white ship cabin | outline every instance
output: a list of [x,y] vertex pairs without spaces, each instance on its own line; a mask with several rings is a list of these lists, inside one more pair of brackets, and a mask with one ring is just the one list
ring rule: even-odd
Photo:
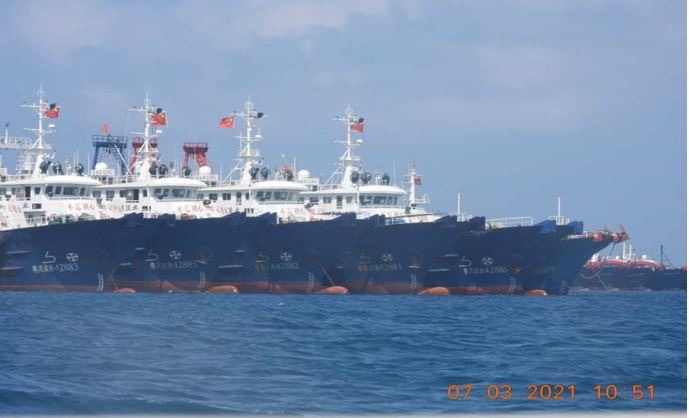
[[316,214],[323,215],[329,215],[351,212],[356,212],[358,217],[365,218],[374,215],[383,215],[391,217],[397,217],[407,215],[406,204],[406,190],[381,182],[374,184],[360,184],[342,185],[338,187],[324,186],[316,190],[303,192],[302,196],[309,210]]
[[355,212],[359,218],[366,218],[375,215],[382,215],[393,218],[392,222],[417,222],[437,219],[436,215],[429,214],[423,209],[423,205],[428,203],[428,196],[416,197],[416,188],[420,183],[420,178],[416,174],[415,168],[412,166],[408,175],[409,192],[392,184],[388,174],[378,172],[370,173],[363,171],[360,157],[354,154],[354,148],[364,143],[362,138],[353,139],[355,134],[362,134],[364,130],[364,119],[355,114],[348,106],[343,117],[334,118],[346,125],[346,139],[338,142],[344,145],[345,151],[341,157],[336,169],[323,186],[311,186],[309,191],[303,192],[302,196],[307,207],[311,212],[319,216],[340,214],[348,212]]
[[[222,120],[233,120],[229,125],[233,127],[235,118],[242,118],[245,123],[245,130],[236,137],[240,143],[240,149],[235,167],[224,180],[210,185],[202,190],[203,199],[222,212],[244,212],[250,216],[257,216],[266,213],[276,213],[280,222],[289,222],[306,221],[313,217],[305,208],[300,193],[309,189],[295,178],[292,166],[279,169],[272,169],[261,165],[261,158],[256,143],[263,139],[256,122],[265,116],[262,112],[258,112],[250,101],[247,101],[243,112],[234,112]],[[205,176],[209,175],[208,167],[200,167],[200,174]]]
[[[204,218],[218,216],[216,211],[204,204],[200,190],[206,186],[203,182],[194,179],[177,177],[154,177],[135,181],[114,181],[101,185],[93,190],[93,196],[100,206],[113,213],[142,213],[148,217],[156,217],[162,214],[175,214],[179,219],[194,218]],[[94,172],[100,168],[98,167],[91,174],[98,175]],[[104,167],[100,167],[101,172]]]
[[101,210],[92,197],[92,190],[101,184],[96,180],[75,174],[57,175],[44,175],[32,176],[21,179],[10,179],[0,184],[0,195],[4,196],[5,200],[20,207],[28,223],[32,225],[39,225],[47,223],[62,223],[80,220],[103,219],[110,218],[109,214]]
[[100,161],[91,172],[91,176],[103,184],[93,189],[93,196],[102,207],[111,212],[120,214],[131,213],[142,213],[148,217],[157,217],[163,214],[173,214],[182,219],[215,217],[221,215],[216,210],[205,204],[199,191],[207,185],[203,181],[178,176],[174,173],[170,174],[166,165],[161,163],[157,145],[158,134],[162,133],[161,127],[166,124],[166,116],[162,109],[153,106],[147,95],[143,107],[130,109],[142,115],[145,121],[143,132],[134,132],[132,158],[129,164],[130,175],[116,176],[115,171]]
[[45,99],[45,93],[41,87],[38,92],[39,102],[21,105],[34,111],[38,118],[38,127],[27,129],[36,135],[35,139],[16,137],[10,137],[6,129],[5,135],[0,142],[0,150],[20,151],[16,174],[8,175],[6,168],[0,166],[0,199],[4,202],[0,206],[0,228],[7,228],[70,222],[84,220],[110,218],[109,214],[100,210],[92,196],[92,190],[101,184],[96,180],[83,176],[84,168],[81,163],[71,164],[66,162],[64,171],[62,164],[55,161],[52,146],[43,140],[47,135],[55,132],[55,125],[45,121],[56,119],[59,115],[59,107],[55,104],[49,104]]

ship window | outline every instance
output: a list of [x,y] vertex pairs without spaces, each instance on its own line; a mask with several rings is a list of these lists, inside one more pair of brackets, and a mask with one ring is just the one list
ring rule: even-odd
[[[184,198],[186,194],[185,191],[186,193],[185,189],[171,189],[173,199],[174,198]],[[166,191],[168,190],[167,188]],[[217,194],[216,197],[217,199]]]
[[272,192],[268,191],[266,192],[265,193],[265,198],[266,200],[270,200],[272,196]]
[[34,190],[34,194],[40,194],[41,190],[41,188],[39,187],[35,187]]
[[353,197],[351,196],[347,196],[346,198],[346,202],[347,204],[351,204],[353,200]]
[[142,189],[142,195],[143,197],[147,197],[148,195],[148,190],[146,189]]
[[373,197],[369,195],[363,195],[365,196],[360,196],[360,204],[363,206],[370,205]]
[[323,199],[323,203],[328,204],[332,203],[332,197],[324,197]]
[[310,203],[317,203],[319,202],[319,198],[317,197],[310,197],[309,200]]
[[386,200],[386,196],[375,196],[374,199],[374,205],[378,205],[385,204]]
[[204,195],[202,193],[198,193],[200,194],[197,194],[197,200],[204,200]]
[[242,197],[242,193],[240,192],[236,192],[236,198],[237,202],[241,203]]
[[393,199],[394,203],[393,203],[396,207],[398,204],[398,197],[394,197],[394,201]]
[[[51,195],[53,192],[53,186],[47,186],[46,189],[46,194]],[[13,190],[12,189],[14,195],[14,188]]]
[[85,188],[80,188],[79,195],[80,196],[84,196],[85,194]]
[[222,200],[231,200],[231,193],[222,193]]
[[115,194],[114,190],[107,190],[106,193],[106,198],[107,200],[111,200],[113,199]]
[[282,201],[287,200],[288,194],[287,192],[280,192],[276,191],[275,193],[274,191],[274,199]]
[[126,198],[127,194],[127,191],[125,190],[120,190],[119,193],[119,197],[124,198]]
[[212,201],[217,201],[218,199],[218,194],[216,193],[210,193],[209,195],[209,199]]
[[57,195],[61,194],[62,188],[62,186],[55,186],[55,194]]
[[100,198],[101,196],[101,191],[93,191],[92,194],[93,197],[96,198]]
[[258,191],[256,196],[259,201],[263,201],[264,199],[264,195],[263,191]]
[[250,199],[250,195],[247,191],[247,193],[245,193],[245,199],[248,200]]

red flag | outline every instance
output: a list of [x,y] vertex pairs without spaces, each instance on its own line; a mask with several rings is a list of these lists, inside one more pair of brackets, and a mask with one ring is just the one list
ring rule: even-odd
[[354,123],[350,124],[350,131],[355,132],[363,133],[364,128],[364,124],[362,123]]
[[104,123],[106,124],[103,124],[101,130],[102,134],[107,136],[108,135],[110,134],[110,128],[108,123]]
[[414,176],[414,185],[420,186],[421,184],[421,177],[419,176]]
[[166,126],[167,122],[166,115],[166,113],[162,111],[157,113],[156,113],[151,116],[150,121],[155,125],[162,126]]
[[49,118],[58,118],[59,116],[59,112],[60,108],[56,105],[58,104],[52,103],[54,104],[50,104],[49,108],[44,112],[44,116],[48,117]]
[[234,124],[234,117],[225,117],[219,120],[218,127],[221,128],[233,128]]

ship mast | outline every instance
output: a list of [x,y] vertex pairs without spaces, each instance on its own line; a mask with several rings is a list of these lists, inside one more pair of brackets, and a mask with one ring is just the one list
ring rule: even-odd
[[259,128],[255,120],[263,118],[265,114],[256,110],[249,97],[245,104],[243,112],[234,112],[229,115],[242,118],[245,122],[245,131],[236,136],[240,143],[240,150],[235,167],[231,170],[226,179],[230,179],[235,172],[240,172],[240,183],[246,185],[250,184],[252,180],[251,172],[254,167],[258,168],[261,161],[260,153],[255,145],[263,139]]
[[153,125],[151,117],[163,109],[157,109],[151,103],[148,93],[146,93],[143,106],[131,108],[128,110],[141,114],[144,119],[144,130],[140,132],[131,132],[135,135],[142,141],[141,145],[136,147],[131,151],[135,153],[136,158],[130,169],[140,180],[151,178],[150,170],[152,166],[156,166],[159,158],[157,147],[158,134],[162,134],[162,130],[156,128],[153,134],[152,131]]
[[[341,187],[351,187],[355,185],[351,179],[351,175],[359,170],[360,166],[361,158],[354,154],[354,148],[364,143],[362,138],[353,139],[353,132],[362,133],[364,118],[357,115],[349,105],[345,110],[343,117],[342,115],[333,119],[344,123],[346,128],[346,139],[342,141],[334,141],[344,145],[345,151],[340,158],[337,167],[326,183],[331,184],[339,183]],[[358,126],[358,131],[352,128]]]
[[32,176],[37,176],[41,173],[40,166],[44,161],[48,161],[53,157],[52,148],[48,143],[44,142],[44,137],[49,134],[54,133],[54,129],[55,125],[51,123],[44,129],[44,119],[48,119],[46,112],[52,107],[46,100],[46,95],[41,84],[38,91],[38,101],[30,104],[24,103],[21,107],[33,109],[38,117],[38,124],[37,128],[25,128],[25,130],[33,132],[36,136],[36,140],[27,148],[24,149],[20,158],[20,174],[29,174]]

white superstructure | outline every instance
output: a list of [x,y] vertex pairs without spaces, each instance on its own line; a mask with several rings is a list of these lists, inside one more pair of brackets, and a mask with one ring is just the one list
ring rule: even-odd
[[413,164],[406,179],[409,192],[393,184],[388,174],[377,172],[372,173],[364,171],[361,158],[354,153],[354,149],[363,143],[362,135],[364,128],[364,118],[358,116],[349,106],[345,111],[344,116],[335,118],[336,121],[343,122],[346,128],[346,136],[344,140],[336,142],[343,144],[345,149],[335,170],[324,185],[315,185],[302,194],[310,211],[318,215],[335,215],[354,211],[360,219],[376,215],[384,215],[402,222],[426,221],[436,219],[435,215],[428,214],[421,206],[429,201],[426,196],[418,197],[416,189],[420,183],[420,179]]
[[175,173],[171,173],[167,166],[161,162],[158,150],[158,138],[167,122],[166,113],[160,108],[153,106],[147,94],[143,106],[130,109],[144,117],[144,129],[140,132],[134,132],[132,155],[128,176],[116,176],[114,170],[99,162],[89,175],[103,183],[94,190],[93,195],[101,207],[121,214],[142,212],[146,217],[156,217],[163,214],[173,214],[180,218],[203,218],[221,216],[221,212],[204,203],[199,191],[207,185],[199,180],[181,177]]
[[55,160],[52,146],[46,142],[46,136],[55,132],[55,125],[53,120],[58,118],[60,109],[55,103],[51,104],[47,101],[45,92],[41,86],[38,91],[38,101],[30,104],[25,103],[21,106],[30,109],[36,114],[38,121],[37,128],[26,128],[35,134],[35,139],[9,136],[8,128],[0,143],[0,150],[17,150],[21,152],[18,161],[16,174],[10,176],[6,167],[0,167],[0,229],[9,229],[35,225],[93,219],[103,219],[112,217],[107,211],[103,211],[92,197],[92,190],[101,183],[83,175],[84,167],[79,163],[71,164],[66,162],[64,166]]
[[256,110],[252,102],[248,99],[242,112],[233,112],[226,119],[231,119],[233,127],[235,117],[244,121],[244,131],[235,137],[239,140],[240,149],[236,164],[229,174],[221,182],[211,183],[201,191],[206,202],[210,202],[210,206],[224,212],[244,212],[251,217],[271,212],[276,213],[280,222],[292,222],[309,220],[313,218],[300,200],[300,193],[306,191],[307,187],[295,179],[294,168],[287,166],[280,169],[272,170],[264,164],[257,145],[263,138],[257,122],[264,117],[264,113]]

